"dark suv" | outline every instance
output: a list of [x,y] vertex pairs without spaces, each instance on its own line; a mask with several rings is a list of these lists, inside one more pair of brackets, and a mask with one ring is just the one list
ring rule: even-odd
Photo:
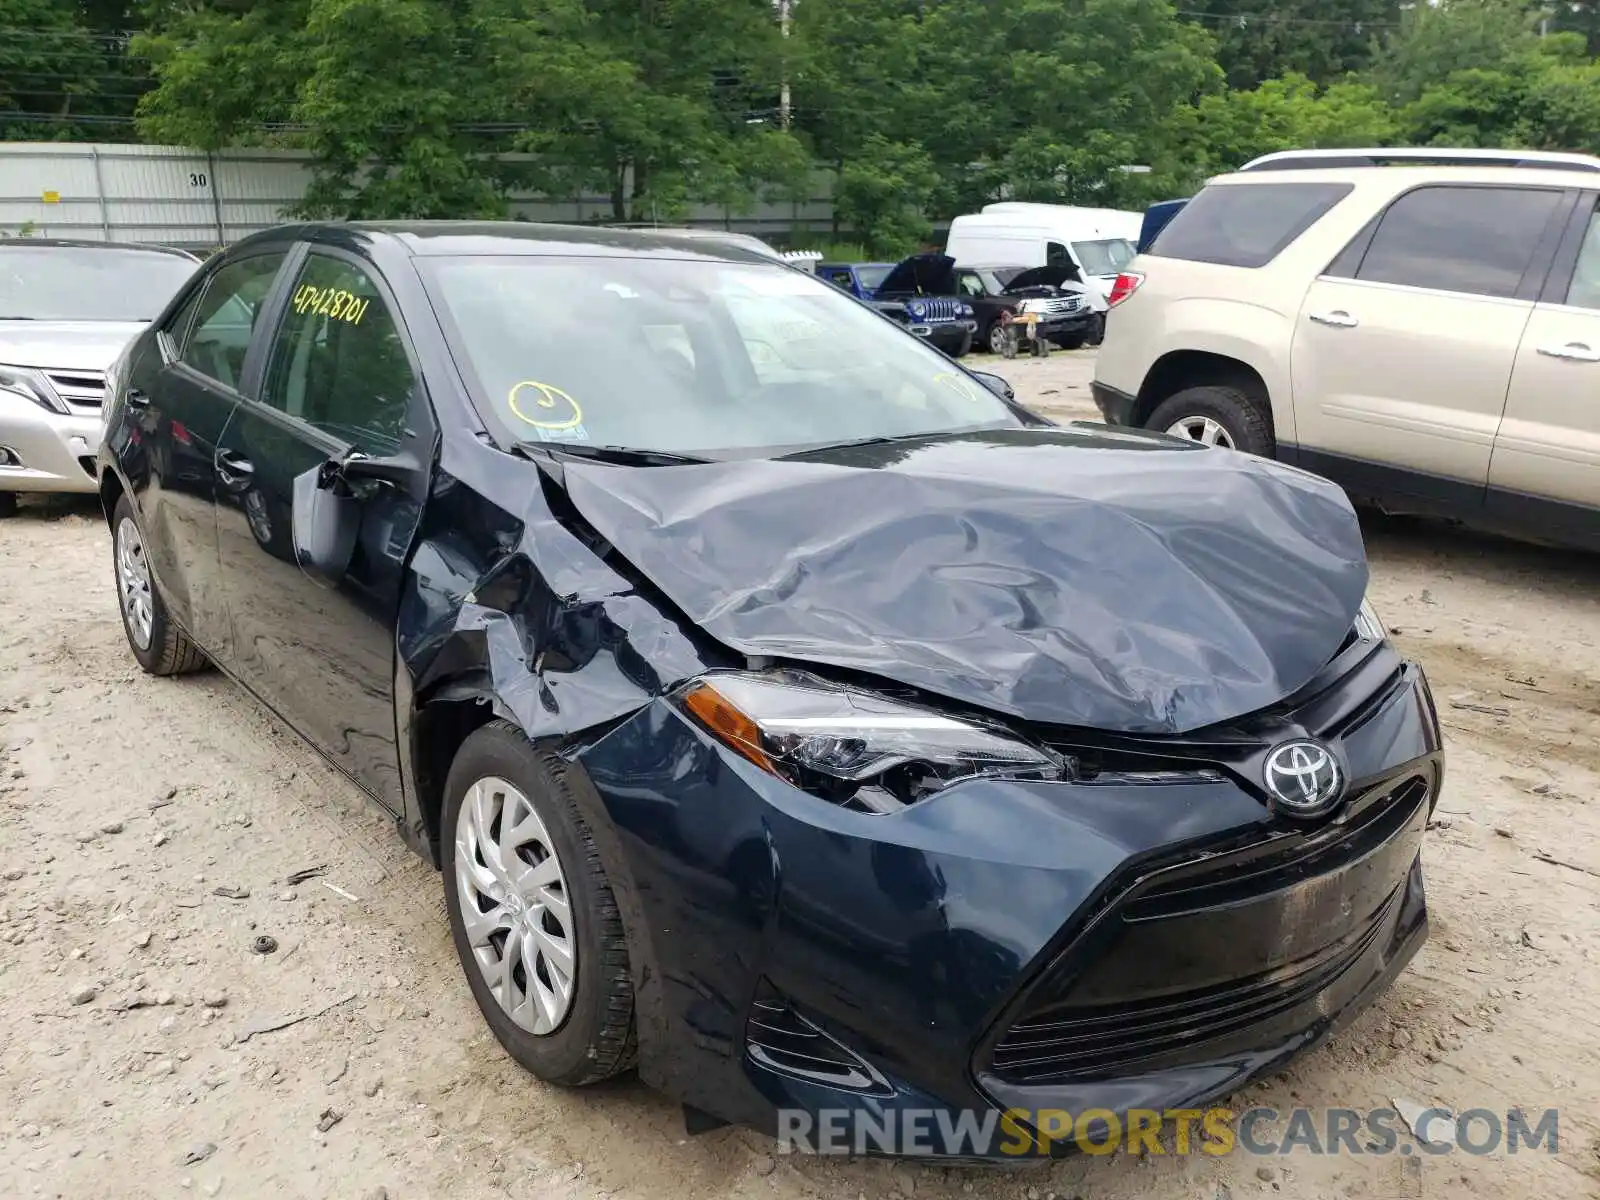
[[1078,348],[1094,338],[1100,324],[1074,266],[1025,267],[1018,265],[957,267],[954,278],[962,296],[975,310],[977,324],[976,343],[997,354],[1004,351],[1005,337],[1002,315],[1030,311],[1038,313],[1036,335],[1069,350]]
[[[504,1049],[544,1081],[578,1086],[630,1069],[707,1118],[796,1133],[789,1118],[870,1123],[875,1149],[928,1153],[931,1121],[884,1130],[884,1114],[912,1112],[953,1131],[932,1153],[986,1157],[1062,1150],[1053,1114],[1199,1107],[1313,1045],[1387,987],[1427,936],[1420,844],[1443,777],[1439,730],[1422,671],[1400,657],[1367,605],[1362,533],[1337,487],[1277,463],[1149,433],[1051,425],[821,281],[739,246],[643,233],[514,224],[298,225],[246,238],[212,259],[113,365],[99,471],[122,621],[135,659],[157,676],[216,666],[254,694],[374,800],[409,844],[440,870],[449,926],[470,995]],[[152,757],[178,745],[151,726]]]

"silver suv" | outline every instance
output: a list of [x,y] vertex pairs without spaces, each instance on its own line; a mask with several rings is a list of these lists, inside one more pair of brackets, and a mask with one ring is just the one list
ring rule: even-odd
[[1441,515],[1531,538],[1600,547],[1600,158],[1518,151],[1350,150],[1275,154],[1211,181],[1127,268],[1117,284],[1092,391],[1108,422],[1151,428],[1283,460],[1338,481],[1353,498],[1392,511]]
[[0,518],[15,512],[17,492],[94,492],[97,487],[94,466],[101,430],[101,405],[106,372],[120,353],[192,275],[199,259],[183,251],[98,242],[0,238]]

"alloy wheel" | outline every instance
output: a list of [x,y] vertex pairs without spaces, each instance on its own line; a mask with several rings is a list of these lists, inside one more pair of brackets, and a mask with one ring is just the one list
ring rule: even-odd
[[547,1035],[560,1027],[572,1006],[577,976],[577,946],[565,873],[554,842],[526,794],[504,779],[487,777],[473,783],[462,800],[457,821],[454,864],[463,929],[480,973],[494,999],[515,1025],[534,1035]]
[[153,603],[150,574],[142,539],[132,519],[124,517],[117,526],[114,543],[119,599],[130,636],[140,651],[150,647],[153,628]]
[[1196,415],[1182,418],[1168,427],[1167,434],[1183,437],[1210,446],[1216,446],[1228,449],[1236,449],[1233,440],[1223,425],[1210,417]]

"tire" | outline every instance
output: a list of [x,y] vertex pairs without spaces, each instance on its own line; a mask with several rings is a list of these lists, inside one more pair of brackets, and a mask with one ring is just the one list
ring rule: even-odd
[[1174,394],[1157,407],[1145,423],[1147,428],[1197,440],[1266,457],[1271,457],[1276,449],[1265,402],[1233,385],[1206,385],[1188,388]]
[[[573,768],[553,754],[536,748],[515,725],[496,720],[473,733],[459,749],[448,775],[440,835],[446,905],[452,937],[472,995],[495,1037],[515,1061],[541,1080],[563,1086],[581,1086],[607,1079],[632,1067],[636,1056],[633,985],[621,917],[595,843],[566,777]],[[476,830],[485,826],[479,812],[499,813],[490,834],[497,839],[506,812],[515,814],[514,827],[529,827],[515,866],[544,868],[545,884],[528,887],[517,905],[490,899],[484,885],[500,889],[501,896],[513,891],[479,847]],[[560,954],[545,952],[561,944],[574,949],[565,1006],[555,1018],[540,997],[558,995]],[[500,976],[512,937],[519,932],[511,986],[511,1010],[503,1007],[485,973]],[[467,903],[476,908],[474,930],[467,928]],[[521,950],[526,945],[535,949],[531,969]],[[495,957],[480,967],[478,949]],[[564,940],[553,935],[565,920]],[[566,912],[554,899],[556,883]],[[489,850],[499,862],[499,847],[491,843]]]
[[14,517],[18,510],[18,502],[16,494],[11,492],[0,492],[0,519]]
[[1084,343],[1093,346],[1098,346],[1103,343],[1105,328],[1106,315],[1102,313],[1095,316],[1084,337]]
[[1070,335],[1056,341],[1055,343],[1061,350],[1070,351],[1082,348],[1086,342],[1086,335]]
[[202,651],[171,618],[146,562],[144,545],[133,504],[126,494],[120,497],[113,511],[113,575],[122,623],[131,651],[145,672],[158,676],[181,675],[205,669],[210,663]]
[[987,346],[990,353],[997,355],[1003,355],[1005,348],[1005,332],[998,320],[990,326],[984,337],[984,342]]

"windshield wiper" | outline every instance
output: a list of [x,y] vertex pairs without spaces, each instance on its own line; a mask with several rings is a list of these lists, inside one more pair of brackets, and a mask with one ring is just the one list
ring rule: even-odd
[[596,445],[585,443],[558,443],[535,441],[518,441],[514,447],[527,455],[539,451],[552,455],[563,455],[619,465],[640,466],[663,466],[709,463],[710,459],[671,452],[612,445]]

